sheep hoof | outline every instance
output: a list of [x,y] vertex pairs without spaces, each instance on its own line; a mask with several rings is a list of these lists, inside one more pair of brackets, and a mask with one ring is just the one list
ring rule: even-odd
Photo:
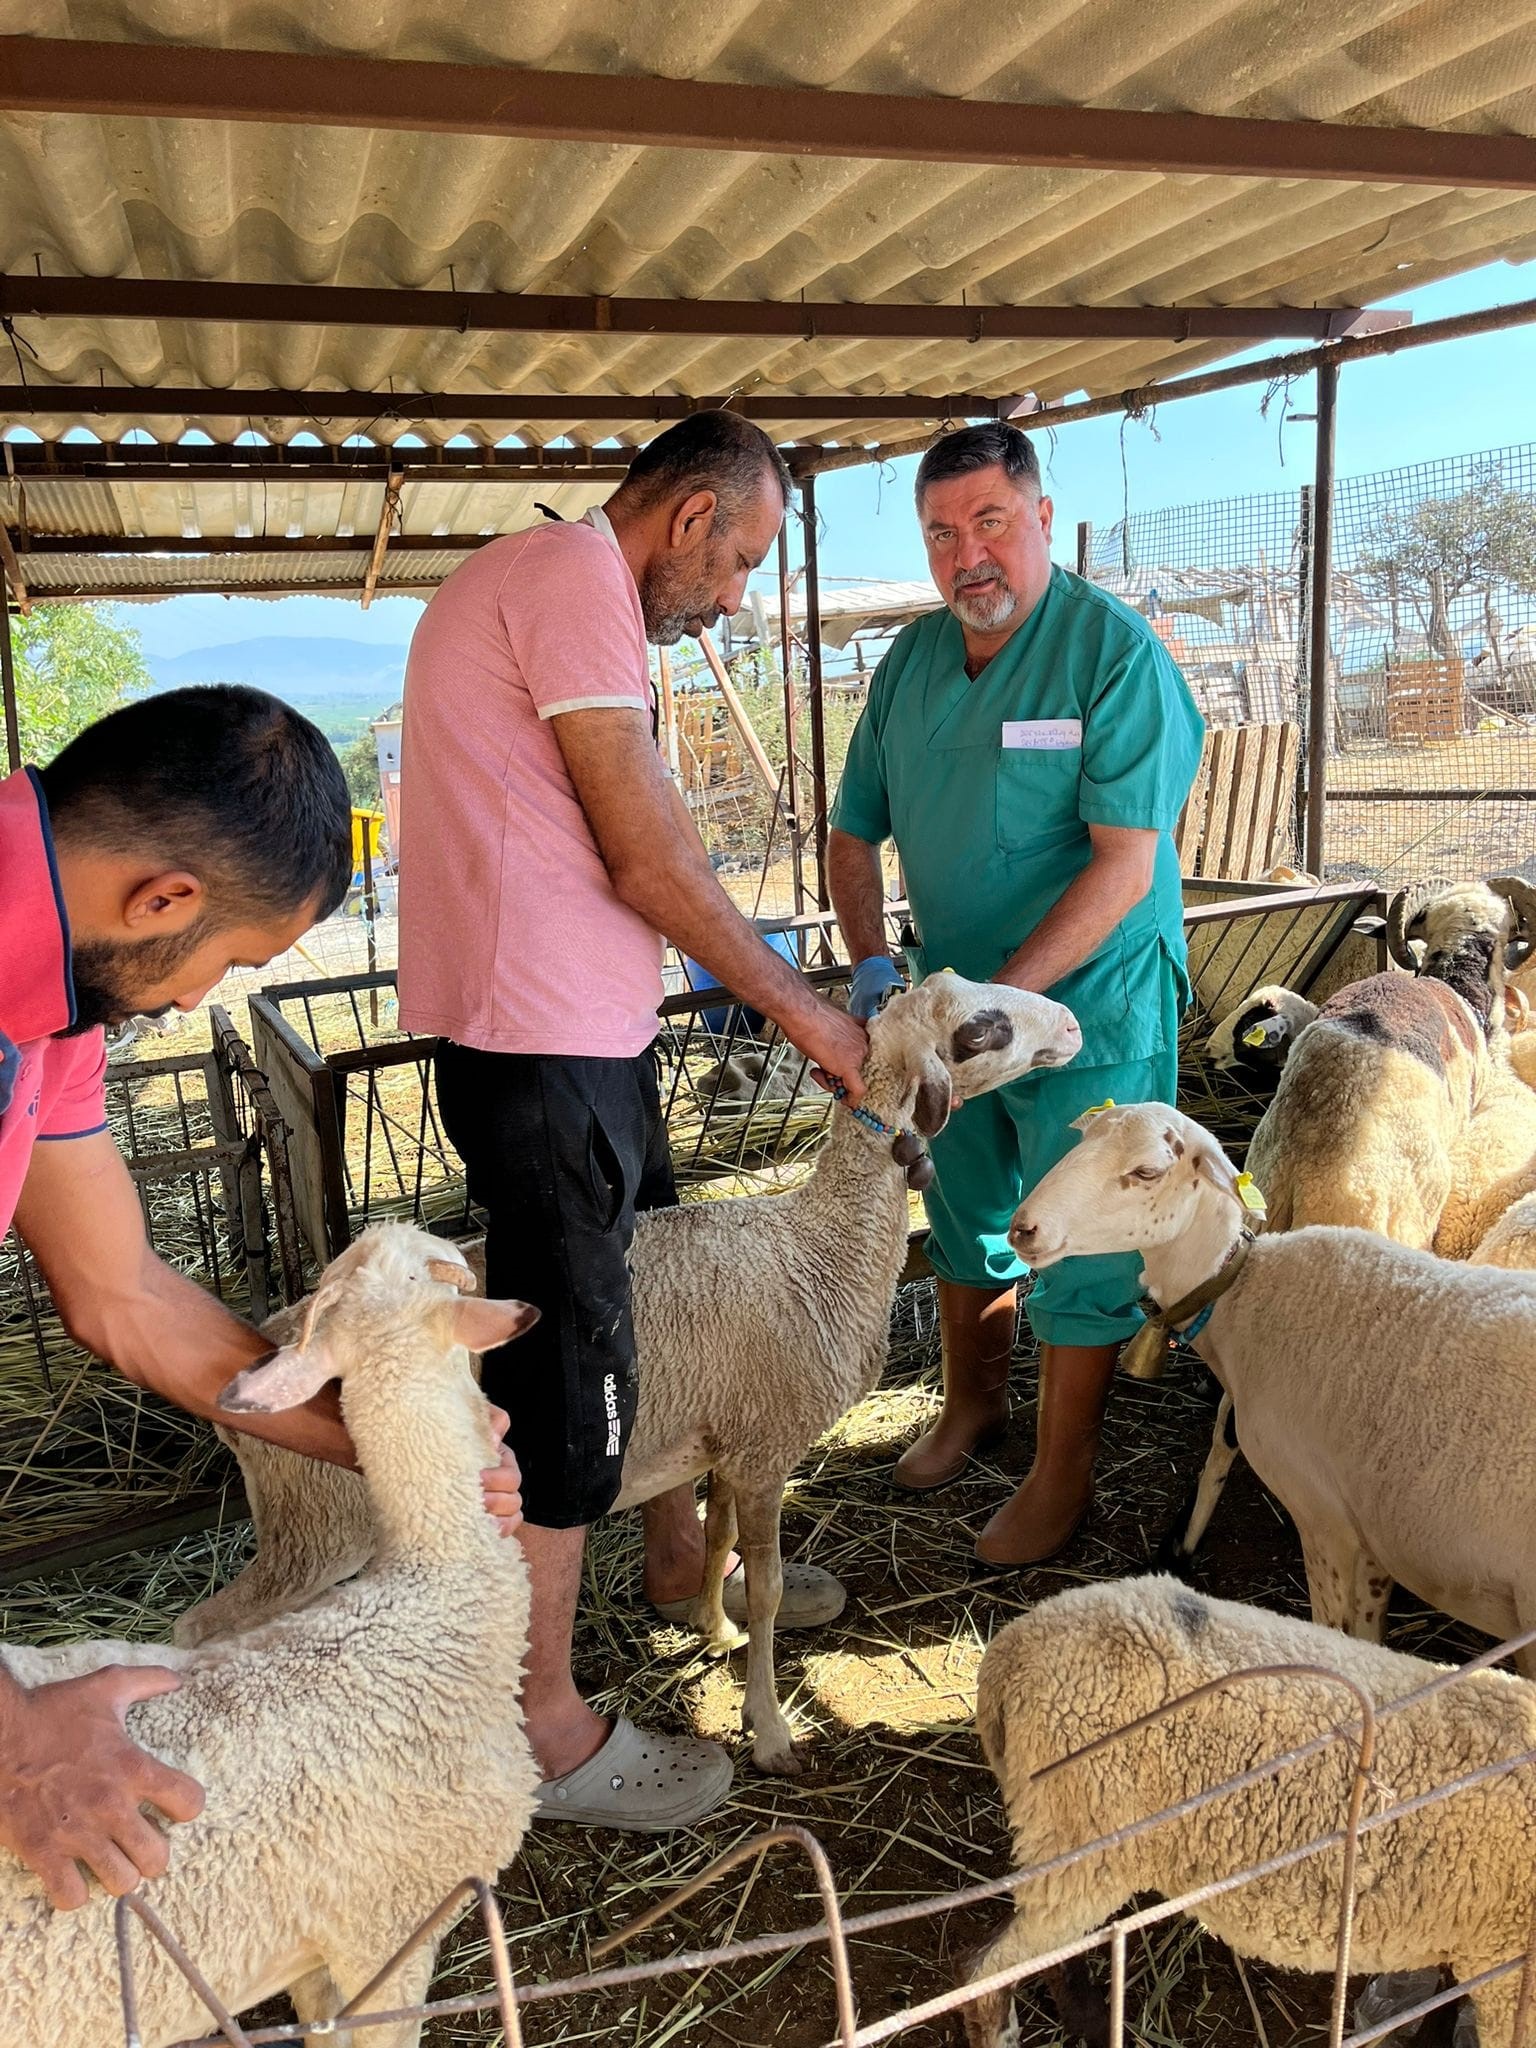
[[723,1657],[745,1646],[749,1643],[748,1633],[726,1618],[721,1627],[703,1635],[702,1646],[707,1655]]
[[802,1775],[806,1767],[805,1761],[791,1740],[778,1747],[767,1748],[762,1742],[755,1743],[752,1754],[754,1768],[767,1775],[794,1777]]

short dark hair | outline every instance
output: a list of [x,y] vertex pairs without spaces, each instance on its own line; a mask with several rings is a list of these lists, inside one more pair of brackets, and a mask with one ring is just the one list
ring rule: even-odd
[[934,442],[921,459],[915,482],[915,499],[920,508],[925,491],[934,484],[990,467],[999,466],[1013,483],[1041,489],[1041,471],[1033,443],[1023,431],[1003,420],[957,429]]
[[761,490],[765,473],[775,479],[786,507],[793,487],[790,472],[771,439],[758,426],[729,410],[706,410],[694,413],[657,436],[635,455],[620,493],[642,507],[705,490],[713,491],[719,500],[713,530],[719,532],[740,517]]
[[318,898],[317,917],[329,916],[344,896],[352,873],[350,799],[341,765],[330,743],[310,721],[265,691],[223,684],[175,690],[134,701],[83,730],[39,773],[53,828],[60,839],[112,853],[140,851],[197,875],[209,890],[210,909],[225,925],[241,917],[290,916]]

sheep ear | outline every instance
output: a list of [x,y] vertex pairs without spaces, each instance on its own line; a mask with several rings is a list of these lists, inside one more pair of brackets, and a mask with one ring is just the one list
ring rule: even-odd
[[944,1128],[949,1118],[954,1092],[954,1081],[947,1068],[936,1058],[927,1058],[924,1062],[913,1109],[913,1124],[925,1137],[932,1138]]
[[453,1340],[470,1351],[482,1353],[496,1348],[522,1334],[539,1320],[539,1310],[521,1301],[465,1297],[453,1306]]
[[338,1374],[325,1341],[313,1341],[285,1346],[237,1374],[218,1397],[218,1408],[232,1414],[282,1412],[305,1404]]
[[1209,1145],[1197,1146],[1190,1156],[1190,1161],[1196,1175],[1235,1200],[1239,1199],[1237,1170],[1222,1152]]

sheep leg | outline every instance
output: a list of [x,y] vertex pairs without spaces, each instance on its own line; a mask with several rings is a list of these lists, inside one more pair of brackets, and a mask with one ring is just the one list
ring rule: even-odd
[[[1085,1895],[1080,1881],[1063,1885],[1048,1878],[1033,1885],[1001,1932],[973,1956],[964,1974],[968,1983],[1024,1965],[1032,1958],[1079,1939],[1100,1925],[1132,1895],[1125,1887]],[[1108,2006],[1079,1960],[1041,1972],[1036,1980],[1050,1990],[1067,2041],[1087,2043],[1087,2048],[1109,2048]],[[1009,2048],[1019,2037],[1013,2014],[1014,1986],[990,1992],[961,2009],[968,2048]]]
[[1216,1415],[1211,1445],[1201,1473],[1187,1521],[1173,1548],[1173,1558],[1184,1562],[1193,1556],[1209,1525],[1239,1451],[1232,1397],[1224,1392]]
[[[423,2022],[409,2021],[367,2028],[355,2035],[349,2027],[336,2034],[329,2031],[329,2023],[369,1983],[391,1950],[381,1945],[372,1947],[366,1959],[329,1957],[326,1963],[293,1985],[289,1994],[299,2021],[322,2030],[305,2038],[314,2043],[324,2039],[328,2048],[419,2048]],[[419,2005],[426,2001],[435,1969],[438,1943],[435,1939],[405,1956],[390,1978],[368,1999],[368,2009],[382,2011]],[[402,1932],[393,1945],[407,1937]]]
[[745,1567],[749,1638],[743,1726],[753,1734],[753,1763],[759,1770],[776,1775],[797,1775],[803,1768],[777,1697],[774,1674],[774,1625],[783,1592],[780,1535],[782,1481],[776,1479],[771,1488],[760,1485],[736,1491],[736,1506]]
[[692,1611],[691,1623],[709,1651],[721,1655],[745,1644],[749,1638],[726,1615],[723,1603],[723,1586],[728,1558],[736,1539],[736,1502],[731,1485],[717,1470],[712,1470],[708,1479],[705,1531],[706,1554],[701,1587]]
[[1313,1534],[1301,1537],[1313,1621],[1322,1626],[1335,1628],[1360,1640],[1380,1643],[1384,1640],[1387,1605],[1393,1581],[1378,1562],[1352,1534],[1326,1539]]
[[1518,1998],[1519,1974],[1515,1973],[1500,1980],[1471,1995],[1471,2003],[1476,2016],[1479,2048],[1522,2048],[1515,2041],[1514,2027]]

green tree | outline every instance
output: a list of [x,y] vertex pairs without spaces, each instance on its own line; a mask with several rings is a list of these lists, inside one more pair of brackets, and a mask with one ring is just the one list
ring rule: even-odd
[[337,750],[354,807],[378,811],[383,809],[376,741],[371,731],[365,731],[362,735]]
[[1480,597],[1488,645],[1498,669],[1503,667],[1496,597],[1500,589],[1536,594],[1536,498],[1507,486],[1496,464],[1478,470],[1470,487],[1452,498],[1422,500],[1408,510],[1388,509],[1361,536],[1360,572],[1363,579],[1395,600],[1405,595],[1415,606],[1432,652],[1447,657],[1457,652],[1449,621],[1449,608],[1459,597]]
[[153,686],[137,630],[123,623],[115,606],[72,604],[35,604],[29,616],[11,619],[23,758],[45,764],[78,732],[125,700]]

